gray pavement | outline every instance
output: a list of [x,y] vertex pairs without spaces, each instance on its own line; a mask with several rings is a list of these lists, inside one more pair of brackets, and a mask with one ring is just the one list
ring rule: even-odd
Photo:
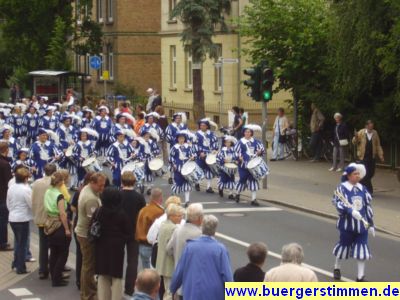
[[[268,244],[270,252],[265,268],[267,270],[279,264],[279,254],[283,245],[290,242],[299,242],[305,249],[305,263],[315,270],[320,281],[332,281],[331,274],[334,257],[330,254],[338,236],[333,220],[293,209],[284,206],[263,204],[260,208],[253,208],[246,202],[237,204],[225,198],[221,200],[217,194],[212,195],[204,193],[204,188],[202,192],[192,192],[192,202],[202,202],[207,212],[215,214],[220,220],[217,238],[225,244],[229,251],[233,270],[247,263],[246,252],[246,246],[250,243],[256,241],[262,241]],[[0,292],[0,299],[4,300],[27,299],[64,300],[79,299],[79,294],[74,283],[75,277],[72,271],[69,287],[52,288],[49,281],[42,281],[38,279],[37,271],[8,286],[3,288]],[[371,281],[400,281],[400,264],[397,257],[400,244],[400,239],[383,233],[378,233],[377,237],[370,240],[370,244],[374,259],[367,263],[367,279]],[[344,280],[355,280],[356,264],[350,259],[347,263],[343,263],[342,269]],[[10,289],[25,289],[32,294],[18,297],[14,295]],[[168,197],[170,193],[169,186],[163,181],[158,180],[155,186],[160,186]],[[74,253],[75,245],[72,243],[69,266],[74,267]],[[37,240],[33,232],[32,244],[35,244],[31,247],[37,258]],[[24,292],[24,290],[17,290],[16,292]],[[328,198],[327,205],[331,205]],[[32,269],[38,266],[33,264]]]

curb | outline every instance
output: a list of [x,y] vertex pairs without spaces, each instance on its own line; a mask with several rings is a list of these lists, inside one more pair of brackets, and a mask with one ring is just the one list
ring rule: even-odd
[[[279,205],[285,207],[304,212],[308,213],[322,217],[334,220],[337,220],[337,215],[335,215],[324,212],[317,210],[304,207],[277,200],[265,199],[256,199],[267,203]],[[382,233],[393,236],[393,237],[400,238],[400,233],[393,232],[389,230],[382,228],[378,226],[375,226],[376,231]],[[251,200],[250,199],[249,195],[241,194],[241,198],[245,198],[249,200]],[[200,184],[200,186],[205,187],[205,184]],[[216,188],[216,185],[213,184],[213,188]]]

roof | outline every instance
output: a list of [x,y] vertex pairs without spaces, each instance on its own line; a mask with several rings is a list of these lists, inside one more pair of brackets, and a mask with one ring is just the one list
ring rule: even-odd
[[29,75],[36,76],[56,76],[67,75],[84,76],[88,74],[82,73],[69,71],[65,71],[47,70],[36,70],[38,71],[33,71],[28,73]]

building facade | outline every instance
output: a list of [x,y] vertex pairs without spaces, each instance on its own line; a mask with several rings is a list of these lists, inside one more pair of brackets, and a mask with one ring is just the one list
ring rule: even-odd
[[[239,54],[243,46],[243,41],[232,26],[229,33],[219,33],[214,38],[214,42],[218,45],[221,58],[228,58],[237,59],[237,63],[233,60],[220,65],[219,60],[207,59],[202,66],[206,115],[221,125],[227,126],[228,120],[228,110],[233,106],[243,107],[250,114],[250,122],[261,122],[261,103],[255,102],[247,95],[248,91],[244,88],[243,81],[247,78],[243,73],[244,69],[250,66],[248,60]],[[170,18],[171,12],[176,4],[176,0],[163,0],[161,7],[161,50],[162,78],[162,92],[163,102],[171,116],[174,111],[186,111],[190,119],[192,115],[193,92],[192,87],[192,62],[190,54],[184,50],[180,35],[184,27],[178,20]],[[287,92],[281,92],[274,95],[272,100],[268,105],[270,111],[274,113],[279,106],[287,107],[287,100],[291,100],[291,94]],[[234,0],[232,4],[230,16],[236,18],[241,14],[248,0]]]
[[[103,62],[101,69],[97,71],[90,68],[89,55],[83,56],[75,55],[74,62],[75,70],[89,75],[86,80],[86,90],[88,94],[103,96],[106,88],[107,94],[112,95],[118,85],[122,85],[126,88],[134,89],[138,95],[146,95],[146,89],[150,87],[161,90],[161,40],[159,35],[161,16],[161,0],[93,0],[92,16],[102,27],[104,35],[103,50],[100,55]],[[78,25],[84,12],[75,10],[75,15]],[[104,85],[103,76],[103,70],[109,71],[109,79]]]

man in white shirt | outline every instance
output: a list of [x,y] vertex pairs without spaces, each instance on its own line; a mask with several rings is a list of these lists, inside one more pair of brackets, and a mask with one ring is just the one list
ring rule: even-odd
[[289,126],[289,123],[283,108],[279,108],[278,110],[278,114],[275,120],[273,128],[273,152],[272,157],[270,161],[283,160],[284,148],[284,142],[286,131],[286,130]]

